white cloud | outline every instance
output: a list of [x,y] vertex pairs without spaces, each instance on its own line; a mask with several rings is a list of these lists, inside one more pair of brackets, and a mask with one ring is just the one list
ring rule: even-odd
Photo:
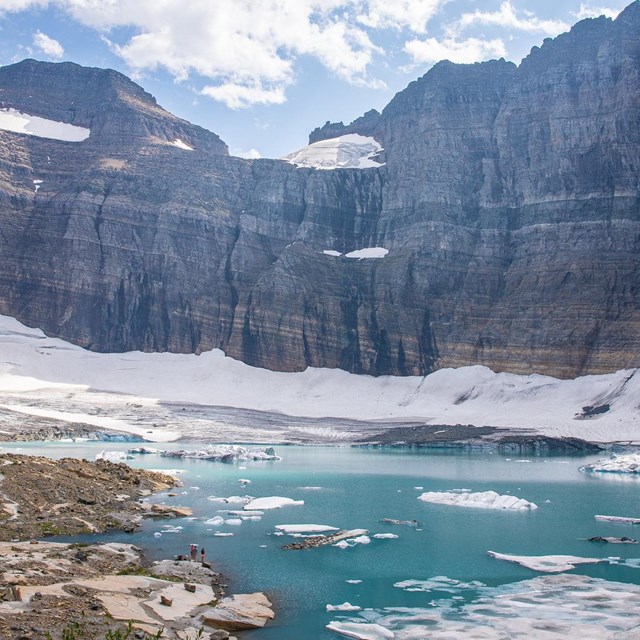
[[[186,2],[179,0],[49,0],[80,23],[98,30],[109,40],[112,50],[124,60],[134,75],[163,67],[179,81],[195,76],[204,78],[202,93],[235,108],[256,104],[276,104],[285,101],[285,88],[294,81],[296,60],[301,56],[311,56],[337,76],[355,85],[384,86],[367,73],[374,56],[383,53],[370,39],[365,26],[357,18],[370,3],[384,19],[385,27],[391,22],[393,12],[382,10],[383,0],[190,0]],[[446,0],[401,0],[403,8],[396,18],[407,23],[427,19],[429,5],[440,4]],[[114,29],[125,26],[135,32],[130,38],[118,41]],[[4,2],[9,2],[16,10],[31,3],[26,0],[0,0],[0,11]]]
[[477,25],[490,26],[535,33],[540,33],[550,36],[554,36],[569,29],[570,25],[561,20],[547,19],[541,19],[531,12],[524,9],[519,16],[510,0],[506,0],[502,3],[497,11],[489,12],[478,10],[469,13],[465,13],[457,20],[448,27],[450,35],[459,33],[470,27]]
[[48,0],[0,0],[0,13],[7,13],[23,11],[39,6],[45,6],[48,4]]
[[262,158],[262,154],[254,148],[252,148],[247,151],[243,150],[231,150],[231,155],[242,158],[251,159],[258,159]]
[[59,60],[63,58],[64,54],[64,50],[62,46],[58,41],[39,31],[36,31],[33,37],[33,45],[36,47],[49,58],[55,60]]
[[426,33],[427,24],[431,19],[449,0],[368,0],[363,8],[363,12],[358,15],[359,22],[374,29],[387,28],[398,29],[407,28],[416,33]]
[[594,18],[603,15],[609,18],[615,19],[620,12],[619,10],[607,7],[590,7],[581,3],[579,11],[573,15],[580,20],[587,18]]
[[444,59],[457,63],[471,63],[506,56],[506,51],[504,43],[501,39],[486,40],[477,38],[469,38],[465,40],[457,40],[453,38],[447,38],[440,40],[433,38],[423,40],[412,40],[406,43],[404,49],[411,57],[415,63],[433,64]]
[[257,104],[267,105],[280,104],[284,103],[286,99],[283,86],[271,88],[265,88],[259,85],[253,86],[247,86],[239,84],[230,83],[214,86],[205,86],[200,93],[221,102],[231,109],[239,109],[248,107]]

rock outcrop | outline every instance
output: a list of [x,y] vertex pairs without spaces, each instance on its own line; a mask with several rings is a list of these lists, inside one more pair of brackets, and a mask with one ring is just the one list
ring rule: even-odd
[[[366,374],[419,375],[444,367],[483,364],[497,370],[568,377],[640,366],[640,121],[640,3],[634,2],[613,21],[602,17],[579,22],[570,32],[535,48],[519,66],[503,61],[461,66],[443,61],[396,96],[380,114],[371,113],[349,125],[327,125],[311,135],[316,139],[348,132],[374,136],[384,147],[382,168],[316,171],[273,160],[246,160],[230,157],[218,137],[167,113],[144,91],[116,72],[27,61],[0,69],[0,106],[92,129],[87,140],[75,144],[0,131],[0,312],[91,349],[196,352],[217,348],[249,364],[287,372],[325,366]],[[365,247],[385,247],[389,252],[384,258],[356,260],[323,253],[327,249],[342,254]]]

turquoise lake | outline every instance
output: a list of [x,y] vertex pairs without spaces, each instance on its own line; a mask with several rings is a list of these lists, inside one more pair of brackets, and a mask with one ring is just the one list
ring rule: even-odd
[[[380,610],[399,607],[402,612],[429,609],[455,618],[457,610],[493,589],[496,593],[513,583],[542,575],[520,566],[489,557],[486,551],[523,555],[563,554],[594,558],[619,557],[620,562],[580,565],[570,573],[640,585],[640,545],[597,544],[584,540],[594,535],[640,537],[640,527],[610,523],[595,521],[594,514],[640,517],[640,479],[611,475],[589,475],[579,472],[578,466],[602,456],[511,458],[496,454],[440,454],[426,451],[276,446],[280,461],[229,464],[139,455],[127,462],[135,467],[184,470],[176,497],[156,496],[153,500],[192,507],[195,520],[146,521],[140,533],[93,536],[90,540],[122,540],[145,548],[153,560],[188,552],[190,542],[206,547],[208,561],[228,577],[230,592],[264,591],[274,603],[277,617],[272,626],[242,635],[253,640],[327,640],[340,637],[324,628],[331,620],[375,618]],[[329,525],[343,529],[366,528],[370,533],[394,533],[398,539],[378,539],[346,549],[327,547],[301,551],[285,551],[280,547],[294,538],[273,535],[275,525],[302,523]],[[455,489],[491,490],[524,498],[540,506],[534,511],[497,511],[428,504],[416,499],[424,491],[443,491]],[[285,496],[305,503],[265,512],[261,520],[212,527],[206,520],[219,515],[218,510],[241,509],[241,505],[219,503],[211,498],[248,494],[252,496]],[[81,443],[73,444],[3,443],[3,450],[57,457],[68,456],[92,458],[102,449],[124,451],[127,444]],[[393,586],[405,580],[424,581],[446,576],[418,592]],[[348,602],[373,612],[326,612],[325,605]],[[384,524],[380,519],[418,520],[420,527]],[[182,531],[154,537],[167,524],[182,526]],[[193,443],[161,446],[166,449],[199,447]],[[215,531],[235,534],[217,538]],[[238,480],[247,478],[252,482],[245,487]],[[362,580],[357,585],[345,580]]]

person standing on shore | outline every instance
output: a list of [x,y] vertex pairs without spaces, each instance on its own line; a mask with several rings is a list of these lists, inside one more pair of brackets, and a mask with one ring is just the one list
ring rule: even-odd
[[201,563],[204,564],[205,562],[205,549],[203,548],[201,548]]
[[197,550],[198,548],[196,544],[191,544],[190,547],[190,560],[195,562],[197,559]]

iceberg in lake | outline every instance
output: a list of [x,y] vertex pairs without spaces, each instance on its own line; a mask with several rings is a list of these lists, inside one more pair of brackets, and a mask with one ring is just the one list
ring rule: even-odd
[[613,473],[640,474],[640,454],[630,454],[618,455],[614,453],[609,459],[600,459],[593,463],[581,466],[579,470],[583,472],[592,473]]
[[280,457],[276,455],[272,447],[262,448],[249,448],[236,445],[208,445],[207,447],[197,450],[189,450],[163,451],[161,455],[165,457],[206,460],[224,462],[230,463],[234,462],[243,461],[280,460]]
[[524,556],[505,554],[492,551],[488,551],[486,554],[496,559],[515,563],[535,571],[550,573],[558,573],[571,570],[580,564],[594,564],[609,561],[609,559],[597,558],[589,558],[566,555]]
[[524,499],[509,495],[501,495],[494,491],[490,491],[471,493],[465,493],[450,491],[448,492],[427,492],[420,495],[418,499],[426,502],[451,506],[470,507],[476,508],[506,510],[530,510],[537,509],[537,505]]
[[290,498],[275,496],[256,498],[244,505],[244,510],[250,511],[259,510],[267,510],[279,508],[286,506],[299,506],[304,505],[304,500],[299,500],[297,501]]

